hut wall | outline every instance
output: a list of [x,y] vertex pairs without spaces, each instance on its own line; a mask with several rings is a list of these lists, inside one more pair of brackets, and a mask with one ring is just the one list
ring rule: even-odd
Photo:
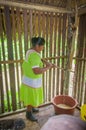
[[[58,13],[41,11],[16,7],[0,6],[0,58],[0,113],[10,112],[11,111],[15,111],[24,107],[20,102],[20,88],[22,73],[22,68],[21,68],[23,60],[24,60],[26,51],[31,47],[31,37],[34,36],[41,36],[45,38],[46,42],[44,51],[41,53],[42,57],[58,66],[58,68],[52,69],[46,72],[43,76],[44,97],[44,103],[49,102],[53,99],[52,98],[58,94],[65,94],[65,87],[64,82],[65,76],[64,69],[66,66],[67,46],[67,21],[68,23],[67,14],[65,13]],[[81,89],[85,89],[84,97],[85,99],[86,91],[86,73],[86,68],[84,66],[86,66],[86,61],[84,60],[76,60],[76,57],[75,60],[78,65],[78,61],[79,63],[82,67],[82,76],[84,75],[85,77],[81,78],[84,79],[83,84],[79,79],[81,75],[79,75],[80,71],[76,64],[76,69],[75,71],[77,75],[78,73],[78,80],[76,78],[74,86],[75,85],[72,90],[77,90],[70,96],[75,96],[76,98],[78,93],[77,86],[81,88]],[[70,95],[69,91],[69,87],[66,92],[69,96]],[[86,46],[84,42],[83,45],[86,49]],[[83,102],[81,98],[80,99],[81,104]],[[84,53],[85,57],[82,58],[86,58],[85,51]],[[81,83],[78,85],[78,81]],[[83,66],[85,69],[85,70],[83,70]]]

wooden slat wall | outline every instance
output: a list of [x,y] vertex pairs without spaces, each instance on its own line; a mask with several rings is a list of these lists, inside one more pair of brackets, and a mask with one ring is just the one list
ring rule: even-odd
[[[53,63],[54,63],[61,68],[65,68],[66,61],[65,59],[67,50],[66,49],[66,41],[67,25],[66,27],[67,19],[67,14],[63,14],[50,12],[45,12],[34,10],[16,8],[6,7],[2,7],[4,8],[0,8],[0,43],[1,47],[0,64],[0,88],[1,86],[0,92],[0,96],[1,106],[0,113],[8,112],[13,110],[14,111],[23,107],[21,103],[20,102],[20,87],[22,74],[22,70],[21,68],[23,60],[24,60],[26,51],[31,47],[31,37],[34,36],[40,36],[44,37],[46,42],[45,47],[45,48],[42,53],[42,57]],[[44,97],[44,101],[45,103],[51,101],[54,96],[58,94],[65,94],[64,91],[65,90],[64,85],[64,73],[63,69],[60,69],[56,68],[51,70],[44,73],[43,77]],[[76,80],[76,82],[74,88],[76,91],[75,95],[79,95],[78,90],[76,86],[80,87],[81,83],[83,87],[85,83],[86,84],[84,80],[79,84],[78,80],[82,77],[79,76]],[[84,71],[86,71],[86,70],[83,69],[86,65],[86,64],[85,60],[82,65],[80,60],[80,67],[82,68],[82,75],[83,79],[84,79],[83,75],[85,75]],[[76,72],[80,73],[79,68],[77,68],[76,66]],[[86,96],[86,91],[85,87],[84,87],[80,89],[85,89],[85,94]],[[81,98],[79,102],[83,102]],[[83,46],[86,47],[85,43]],[[83,98],[86,99],[85,95]],[[86,55],[85,53],[84,51],[84,55]]]

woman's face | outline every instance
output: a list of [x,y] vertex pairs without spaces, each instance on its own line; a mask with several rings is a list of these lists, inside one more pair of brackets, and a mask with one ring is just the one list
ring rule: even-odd
[[44,48],[44,45],[36,45],[36,48],[35,48],[37,52],[41,52]]

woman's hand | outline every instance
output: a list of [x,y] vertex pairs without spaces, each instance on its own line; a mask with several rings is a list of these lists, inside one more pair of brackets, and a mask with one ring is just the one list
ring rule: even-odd
[[46,67],[52,68],[56,68],[56,65],[49,62],[43,59],[42,58],[42,62],[46,65]]
[[46,67],[42,68],[36,67],[38,68],[33,68],[33,72],[36,74],[41,74],[52,68],[55,68],[55,65],[51,63],[48,62],[46,65]]

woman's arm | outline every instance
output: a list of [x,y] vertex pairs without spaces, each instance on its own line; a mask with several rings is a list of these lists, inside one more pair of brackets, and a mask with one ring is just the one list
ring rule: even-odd
[[36,74],[41,74],[47,71],[47,70],[52,68],[54,66],[50,63],[46,64],[46,67],[40,68],[41,67],[33,68],[33,72]]

